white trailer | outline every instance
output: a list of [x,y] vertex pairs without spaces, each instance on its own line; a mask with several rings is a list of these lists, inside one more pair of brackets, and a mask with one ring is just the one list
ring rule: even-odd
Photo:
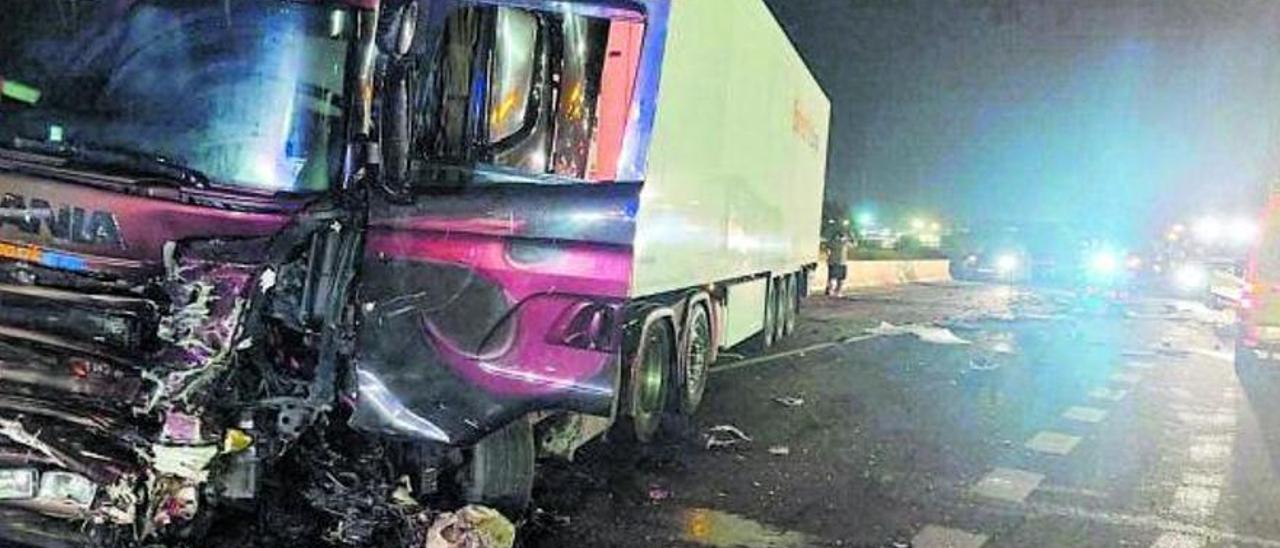
[[[733,346],[775,324],[782,328],[794,313],[793,306],[776,305],[782,299],[795,304],[806,287],[805,276],[817,263],[830,114],[830,102],[762,0],[674,0],[672,5],[648,164],[648,175],[641,197],[636,232],[632,296],[641,297],[702,286],[713,288],[723,311],[719,347]],[[766,332],[762,337],[767,345],[774,336]],[[783,309],[773,314],[770,302]]]

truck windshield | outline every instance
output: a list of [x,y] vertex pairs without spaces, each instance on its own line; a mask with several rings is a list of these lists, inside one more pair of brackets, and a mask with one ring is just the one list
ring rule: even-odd
[[257,190],[302,192],[326,190],[337,170],[345,117],[343,89],[346,54],[355,28],[351,12],[317,2],[299,3],[276,0],[227,0],[215,3],[180,0],[11,0],[4,2],[5,16],[0,18],[0,78],[5,93],[0,100],[0,146],[10,146],[18,140],[38,140],[149,155],[202,173],[216,184]]

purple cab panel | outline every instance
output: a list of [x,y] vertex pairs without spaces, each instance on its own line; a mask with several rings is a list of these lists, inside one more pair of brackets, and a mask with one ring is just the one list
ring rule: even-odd
[[58,269],[127,276],[159,271],[166,242],[195,238],[249,238],[273,234],[285,226],[295,208],[262,198],[231,197],[214,193],[190,194],[175,198],[216,201],[225,208],[125,193],[117,189],[101,188],[12,173],[1,173],[0,178],[0,258],[30,262]]
[[553,408],[605,415],[610,413],[618,375],[621,307],[627,295],[631,273],[633,222],[639,184],[584,184],[547,186],[509,185],[469,191],[461,195],[424,197],[415,205],[374,207],[367,235],[361,294],[364,314],[358,337],[356,426],[393,435],[465,445],[528,411]]

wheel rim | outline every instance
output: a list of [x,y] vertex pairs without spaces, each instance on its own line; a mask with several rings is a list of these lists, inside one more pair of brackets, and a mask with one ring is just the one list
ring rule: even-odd
[[777,342],[783,337],[786,321],[786,314],[783,306],[783,296],[785,293],[784,283],[780,277],[773,293],[772,307],[774,310],[775,323],[774,321],[774,341]]
[[784,333],[789,336],[794,330],[797,317],[796,301],[797,295],[797,282],[793,277],[787,285],[786,296],[783,303],[785,310],[786,319]]
[[644,352],[637,377],[637,385],[636,398],[637,403],[636,414],[636,419],[646,418],[661,412],[664,402],[664,395],[669,357],[669,351],[664,330],[656,326],[646,339]]
[[697,408],[704,393],[708,367],[708,352],[710,345],[710,329],[706,314],[702,308],[698,307],[694,313],[695,315],[691,323],[689,335],[690,339],[685,364],[685,411],[691,413]]

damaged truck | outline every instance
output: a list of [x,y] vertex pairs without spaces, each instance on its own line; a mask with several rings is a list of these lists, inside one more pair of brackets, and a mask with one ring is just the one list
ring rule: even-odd
[[0,537],[32,544],[126,546],[164,544],[278,545],[301,538],[336,545],[409,545],[426,509],[469,500],[517,513],[528,503],[537,457],[567,455],[602,432],[648,442],[672,419],[697,409],[718,351],[743,343],[763,348],[792,331],[817,255],[830,103],[761,0],[8,0],[0,17]]

